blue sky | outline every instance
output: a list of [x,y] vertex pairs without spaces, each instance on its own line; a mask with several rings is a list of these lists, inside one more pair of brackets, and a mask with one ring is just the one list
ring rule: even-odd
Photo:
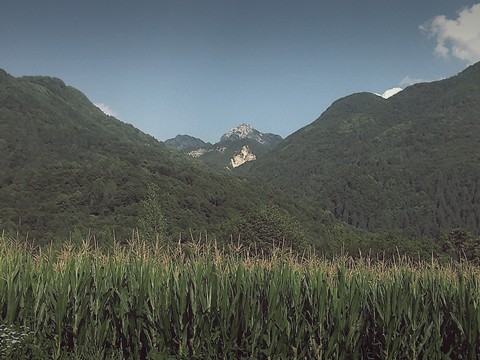
[[68,84],[81,90],[95,103],[110,110],[119,118],[162,140],[181,134],[189,134],[215,143],[224,132],[241,123],[250,123],[260,131],[277,133],[286,136],[315,120],[334,100],[355,92],[364,91],[379,93],[394,87],[404,87],[416,81],[431,81],[451,76],[480,59],[480,3],[451,0],[370,0],[320,1],[204,0],[138,1],[2,0],[0,15],[0,67],[15,76],[28,75],[47,75],[61,78]]

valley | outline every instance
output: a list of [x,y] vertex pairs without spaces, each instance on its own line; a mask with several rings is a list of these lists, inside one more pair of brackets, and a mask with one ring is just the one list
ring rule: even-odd
[[187,134],[163,142],[101,111],[81,92],[57,78],[40,76],[16,78],[0,70],[0,309],[0,357],[41,359],[50,358],[211,358],[226,357],[285,358],[375,358],[434,358],[451,352],[478,358],[478,313],[480,244],[479,229],[480,199],[480,63],[443,81],[414,85],[386,99],[370,93],[352,94],[333,103],[317,120],[284,139],[243,124],[230,130],[214,145]]
[[428,257],[432,252],[439,256],[453,256],[454,248],[449,247],[461,231],[467,249],[477,249],[480,218],[480,162],[479,141],[480,67],[476,64],[454,77],[436,82],[413,85],[387,99],[368,93],[353,94],[335,102],[317,120],[284,139],[277,135],[260,132],[248,124],[242,124],[225,133],[217,143],[211,144],[189,135],[180,135],[163,143],[125,123],[103,113],[81,92],[64,84],[60,79],[39,76],[16,78],[3,71],[0,75],[1,132],[0,225],[7,234],[25,237],[38,244],[53,241],[80,241],[88,236],[107,243],[113,237],[127,241],[137,230],[144,236],[159,236],[167,241],[188,240],[195,234],[208,233],[210,238],[220,242],[238,239],[247,244],[259,242],[268,248],[273,243],[285,242],[297,250],[312,246],[321,253],[333,254],[339,251],[392,254],[396,251]]

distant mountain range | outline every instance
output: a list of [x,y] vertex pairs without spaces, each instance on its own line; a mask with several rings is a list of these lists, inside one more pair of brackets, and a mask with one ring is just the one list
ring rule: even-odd
[[166,140],[165,144],[176,148],[203,162],[211,168],[216,170],[225,169],[233,169],[255,160],[259,156],[272,149],[279,144],[282,140],[281,136],[269,133],[262,133],[248,124],[244,123],[230,130],[221,137],[220,141],[214,144],[204,142],[200,139],[187,135],[177,135],[175,138]]
[[267,148],[270,149],[276,146],[282,139],[282,137],[278,135],[270,133],[262,133],[257,130],[250,125],[245,123],[244,123],[230,130],[221,137],[220,142],[232,142],[247,139],[251,139],[263,145]]
[[174,138],[164,141],[165,145],[173,147],[179,149],[179,150],[188,152],[197,149],[212,146],[210,143],[207,143],[200,139],[189,135],[178,135]]
[[[354,94],[336,101],[317,120],[283,140],[277,135],[261,133],[248,124],[242,124],[226,133],[215,145],[187,135],[180,135],[163,143],[131,126],[103,113],[85,95],[56,78],[38,76],[15,78],[0,69],[0,229],[12,234],[18,233],[41,243],[53,240],[82,239],[88,234],[98,239],[128,239],[139,230],[143,235],[145,220],[160,221],[162,234],[170,239],[191,237],[190,233],[204,231],[217,240],[237,237],[247,244],[253,241],[264,244],[283,241],[299,249],[311,244],[321,251],[369,251],[397,253],[397,249],[413,254],[440,251],[442,235],[455,228],[480,234],[480,62],[451,78],[430,83],[415,84],[386,99],[370,93]],[[213,171],[227,168],[234,171]]]
[[[56,78],[38,76],[16,78],[0,69],[0,230],[13,235],[18,234],[40,243],[65,240],[80,241],[88,236],[95,237],[97,242],[111,241],[114,236],[119,242],[129,238],[138,230],[145,240],[148,227],[173,240],[184,239],[203,232],[220,242],[234,237],[245,242],[254,241],[279,242],[286,238],[295,248],[307,242],[318,245],[323,233],[332,227],[349,228],[337,223],[326,213],[320,215],[293,201],[291,196],[260,181],[240,179],[230,174],[214,173],[191,157],[163,144],[133,127],[105,114],[90,102],[85,95]],[[201,144],[194,139],[184,136],[177,139],[179,148]],[[320,222],[311,222],[312,216],[324,219]],[[260,222],[268,225],[264,227],[252,226]]]
[[292,193],[299,199],[309,200],[316,208],[331,211],[337,219],[370,231],[396,231],[410,236],[427,235],[437,236],[442,232],[455,227],[467,229],[478,234],[480,230],[480,63],[476,63],[457,75],[445,80],[413,85],[387,99],[368,93],[353,94],[335,102],[314,122],[289,136],[274,149],[253,163],[250,175],[259,177]]

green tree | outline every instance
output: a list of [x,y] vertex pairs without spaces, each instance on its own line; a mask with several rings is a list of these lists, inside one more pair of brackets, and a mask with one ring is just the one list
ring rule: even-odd
[[273,244],[277,245],[284,243],[285,245],[299,250],[303,248],[305,244],[307,236],[296,218],[277,205],[270,204],[249,211],[241,218],[236,218],[231,222],[229,230],[231,235],[238,236],[247,243],[253,243],[262,248],[268,248]]
[[165,240],[167,233],[167,224],[159,198],[158,194],[159,190],[157,186],[150,184],[147,189],[147,194],[145,198],[141,203],[141,207],[138,222],[138,229],[142,238],[148,240],[158,239]]
[[457,260],[464,259],[476,262],[480,262],[480,237],[475,237],[468,231],[459,228],[455,228],[450,231],[442,236],[442,241],[441,241],[443,250],[451,257]]

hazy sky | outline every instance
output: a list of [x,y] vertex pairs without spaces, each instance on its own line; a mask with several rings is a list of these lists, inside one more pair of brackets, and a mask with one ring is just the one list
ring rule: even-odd
[[454,75],[470,64],[480,60],[480,3],[451,0],[355,0],[324,1],[294,0],[217,0],[126,1],[120,0],[2,0],[0,12],[0,67],[15,76],[28,75],[46,75],[60,77],[68,84],[81,90],[95,103],[114,113],[119,118],[162,140],[181,134],[189,134],[215,143],[225,131],[243,122],[250,123],[260,131],[277,133],[286,136],[316,119],[334,100],[354,92],[365,91],[380,93],[394,87],[404,87],[418,80],[436,80]]

